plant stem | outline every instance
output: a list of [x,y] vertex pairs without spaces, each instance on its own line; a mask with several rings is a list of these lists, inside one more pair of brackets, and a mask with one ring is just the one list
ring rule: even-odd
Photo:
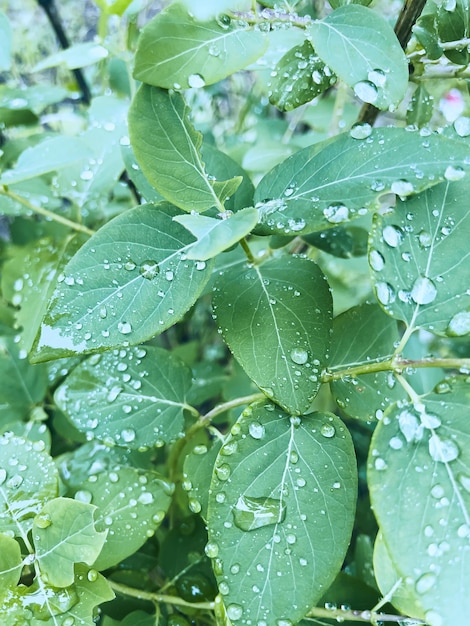
[[214,602],[196,602],[194,603],[188,602],[177,596],[155,593],[133,588],[128,586],[108,579],[108,581],[113,590],[118,593],[142,600],[153,602],[155,604],[163,603],[194,608],[194,609],[207,610],[214,610]]
[[[347,620],[352,621],[371,623],[376,624],[386,622],[404,623],[408,618],[396,615],[385,614],[373,611],[374,610],[350,610],[339,608],[326,608],[316,607],[311,609],[306,618],[307,620],[310,618],[319,618],[336,619],[338,622]],[[413,620],[413,624],[426,624],[421,620]]]
[[237,398],[215,406],[212,410],[199,418],[188,430],[187,437],[193,434],[202,428],[207,427],[215,417],[231,409],[245,404],[249,404],[258,400],[262,400],[267,397],[261,393],[255,393],[247,396]]
[[250,263],[255,264],[256,261],[246,240],[246,238],[244,238],[240,240],[240,244],[244,251]]
[[72,221],[66,218],[41,207],[30,202],[25,198],[20,195],[8,190],[6,186],[0,186],[0,194],[4,195],[21,204],[38,215],[42,215],[48,219],[62,224],[73,230],[81,232],[91,236],[96,232],[81,224]]
[[440,367],[446,369],[470,369],[470,358],[434,358],[432,357],[415,360],[402,358],[398,356],[394,356],[385,360],[360,364],[337,371],[325,370],[322,375],[322,382],[327,383],[349,377],[355,377],[361,375],[384,371],[391,371],[400,375],[405,368],[433,368]]

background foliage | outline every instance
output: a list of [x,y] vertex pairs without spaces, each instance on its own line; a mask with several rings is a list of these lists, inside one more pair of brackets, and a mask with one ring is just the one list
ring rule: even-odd
[[468,83],[470,8],[467,1],[217,1],[90,0],[82,3],[29,2],[0,4],[0,625],[200,626],[383,623],[442,625],[464,623],[470,608],[470,426],[470,286],[468,231],[470,105]]

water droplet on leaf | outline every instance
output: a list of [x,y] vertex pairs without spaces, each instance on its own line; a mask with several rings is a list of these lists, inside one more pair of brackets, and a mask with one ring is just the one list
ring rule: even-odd
[[360,81],[354,85],[354,94],[364,102],[373,104],[377,101],[378,95],[378,91],[376,85],[370,81]]
[[146,279],[151,280],[156,277],[160,270],[157,262],[152,260],[144,261],[140,267],[140,274]]
[[254,498],[241,495],[232,511],[235,525],[241,530],[246,531],[251,531],[266,526],[283,522],[286,515],[286,505],[280,500],[272,498]]
[[433,282],[428,278],[424,276],[419,276],[416,280],[413,285],[411,292],[411,296],[414,302],[421,305],[428,304],[434,301],[437,295],[437,290]]

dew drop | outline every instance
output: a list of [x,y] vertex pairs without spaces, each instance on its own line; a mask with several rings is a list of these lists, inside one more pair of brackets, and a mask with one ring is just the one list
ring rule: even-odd
[[446,335],[457,337],[464,336],[470,333],[470,311],[460,311],[452,317],[450,321],[446,330]]
[[237,604],[233,603],[227,606],[227,616],[228,616],[230,620],[238,620],[242,617],[243,613],[243,607]]
[[336,224],[341,223],[348,220],[349,216],[349,210],[346,206],[339,204],[334,204],[336,205],[331,205],[324,209],[323,212],[324,217],[326,218],[328,222]]
[[174,278],[174,272],[170,270],[167,270],[165,273],[165,277],[167,281],[171,282]]
[[37,527],[44,529],[50,526],[51,526],[52,522],[50,517],[51,516],[45,513],[41,513],[36,516],[34,521]]
[[220,481],[224,481],[228,480],[230,476],[231,472],[229,465],[224,463],[220,465],[215,468],[215,472]]
[[132,327],[130,323],[128,322],[119,322],[117,326],[119,332],[122,334],[126,335],[131,333],[132,331]]
[[299,365],[304,365],[308,360],[308,355],[307,351],[299,348],[295,348],[291,350],[290,355],[291,360],[295,363]]
[[321,426],[320,431],[320,432],[323,436],[327,438],[331,438],[335,436],[336,432],[335,428],[332,424],[326,423]]
[[6,470],[2,468],[0,468],[0,485],[1,485],[5,482],[7,475]]
[[246,531],[251,531],[266,526],[283,522],[286,515],[286,505],[280,500],[272,498],[254,498],[241,495],[232,511],[235,525],[241,530]]
[[205,547],[205,551],[206,555],[210,558],[214,558],[217,557],[219,550],[219,546],[214,542],[208,542]]
[[197,261],[195,264],[195,269],[198,271],[204,270],[206,267],[206,263],[203,261]]
[[432,236],[429,232],[422,230],[418,235],[418,242],[421,248],[427,248],[431,246],[432,244]]
[[140,267],[140,274],[146,279],[151,280],[157,276],[160,270],[157,262],[152,260],[144,261]]
[[93,582],[95,582],[98,578],[98,573],[96,570],[92,569],[90,569],[87,574],[87,577],[88,581]]
[[402,244],[403,238],[403,232],[400,227],[393,225],[387,225],[383,230],[382,235],[385,242],[389,246],[393,248],[397,247]]
[[444,626],[444,621],[441,615],[435,611],[434,610],[430,610],[425,613],[425,615],[426,623],[430,626]]
[[364,102],[373,104],[377,101],[378,95],[378,91],[376,85],[370,81],[360,81],[354,85],[354,94]]
[[122,440],[126,443],[130,443],[134,441],[136,437],[136,433],[135,430],[131,429],[123,429],[120,434]]
[[350,132],[350,136],[355,139],[365,139],[370,136],[372,132],[372,128],[370,124],[366,123],[357,123],[352,126]]
[[136,265],[131,259],[124,264],[124,269],[128,271],[133,271],[136,267]]
[[200,88],[204,87],[206,83],[205,82],[204,78],[199,74],[191,74],[188,78],[188,83],[189,87],[194,88]]
[[445,463],[448,463],[458,458],[460,452],[456,443],[449,439],[441,439],[437,434],[432,434],[429,440],[429,453],[433,460]]
[[439,427],[442,423],[440,418],[436,415],[430,413],[422,412],[420,415],[421,422],[425,428],[430,429],[435,429]]
[[451,165],[449,165],[446,169],[444,175],[445,179],[452,182],[461,180],[465,175],[465,171],[460,167],[455,167]]
[[422,594],[426,593],[432,589],[435,585],[437,578],[435,574],[430,572],[424,574],[416,581],[415,588],[418,594]]
[[383,256],[379,251],[375,249],[371,249],[369,253],[369,263],[371,267],[374,271],[378,272],[382,271],[385,265],[385,261]]
[[434,301],[437,295],[437,290],[433,282],[428,278],[424,276],[419,276],[415,281],[412,288],[411,293],[412,298],[415,303],[421,305],[428,304]]
[[395,293],[392,287],[388,283],[384,282],[379,282],[375,284],[376,296],[379,302],[384,305],[390,304],[395,301]]
[[254,439],[259,440],[263,438],[265,434],[265,429],[264,425],[263,425],[257,421],[251,421],[248,428],[250,436],[254,438]]
[[470,135],[470,118],[463,116],[456,119],[454,123],[454,128],[457,134],[461,137],[466,137]]
[[399,180],[393,182],[391,186],[391,192],[401,197],[406,197],[414,192],[414,187],[412,183],[404,180]]

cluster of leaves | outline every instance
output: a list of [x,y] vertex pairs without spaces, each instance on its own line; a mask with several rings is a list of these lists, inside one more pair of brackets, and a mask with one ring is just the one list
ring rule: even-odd
[[[461,623],[470,609],[470,482],[469,371],[470,299],[467,238],[470,153],[470,117],[462,116],[468,98],[458,91],[462,106],[455,114],[433,104],[464,84],[470,23],[467,0],[436,3],[408,2],[399,19],[415,31],[407,49],[388,23],[385,7],[336,0],[320,15],[308,2],[205,2],[174,0],[140,28],[141,2],[100,2],[99,39],[43,58],[30,72],[51,77],[56,68],[88,69],[95,93],[90,106],[79,106],[72,88],[37,82],[21,89],[13,79],[0,87],[1,154],[0,195],[1,227],[0,371],[5,378],[0,393],[0,613],[10,624],[93,625],[197,624],[289,626],[307,617],[377,620],[382,606],[433,626]],[[6,14],[0,14],[0,71],[13,68],[12,26]],[[389,123],[375,129],[363,119],[373,105]]]

